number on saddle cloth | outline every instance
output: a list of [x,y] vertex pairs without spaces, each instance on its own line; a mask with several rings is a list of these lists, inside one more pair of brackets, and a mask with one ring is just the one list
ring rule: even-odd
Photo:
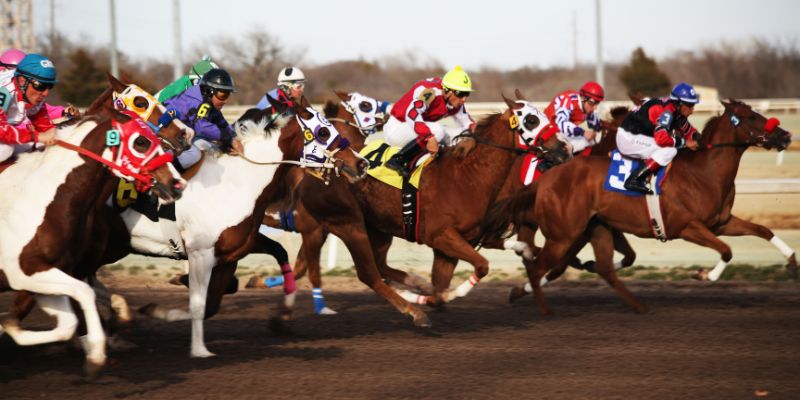
[[[624,183],[640,163],[645,161],[624,157],[618,150],[614,150],[611,154],[611,160],[608,172],[604,182],[604,189],[610,191],[621,193],[630,196],[643,196],[643,193],[628,190],[624,188]],[[662,190],[662,184],[669,166],[666,168],[661,168],[656,175],[656,194],[660,195]]]

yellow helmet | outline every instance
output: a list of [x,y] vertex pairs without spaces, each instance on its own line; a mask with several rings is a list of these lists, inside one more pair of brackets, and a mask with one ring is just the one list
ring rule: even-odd
[[447,89],[463,92],[473,92],[471,80],[465,71],[463,70],[461,66],[455,66],[453,69],[445,74],[442,80],[442,86]]

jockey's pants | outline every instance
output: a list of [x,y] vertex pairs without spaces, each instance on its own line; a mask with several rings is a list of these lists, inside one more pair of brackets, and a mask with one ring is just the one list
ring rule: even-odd
[[[5,161],[10,158],[15,154],[31,151],[35,143],[26,143],[24,144],[0,144],[0,162]],[[44,147],[44,143],[37,143],[36,146],[38,150]]]
[[[418,135],[414,130],[411,124],[407,122],[401,122],[392,116],[383,128],[385,140],[390,146],[401,147],[401,148],[412,141],[417,139]],[[425,122],[438,142],[445,145],[450,145],[453,138],[459,134],[464,130],[456,127],[446,126],[442,124],[434,122]]]
[[198,162],[202,156],[203,151],[216,147],[211,143],[203,139],[195,139],[192,144],[190,148],[184,151],[177,157],[178,161],[183,169],[185,170],[189,168]]
[[596,144],[596,140],[589,141],[585,137],[581,136],[570,137],[565,135],[566,138],[573,147],[572,151],[573,155],[582,151],[587,148]]
[[618,150],[624,155],[630,157],[644,160],[648,159],[652,159],[661,166],[665,166],[671,162],[677,154],[678,149],[673,147],[662,147],[655,143],[654,138],[646,135],[630,133],[620,127],[617,132],[616,141]]

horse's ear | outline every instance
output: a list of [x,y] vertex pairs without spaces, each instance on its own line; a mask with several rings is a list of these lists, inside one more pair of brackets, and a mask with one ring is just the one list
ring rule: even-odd
[[348,101],[350,100],[350,96],[348,93],[339,91],[338,90],[334,90],[334,93],[343,101]]
[[508,99],[505,95],[501,93],[502,98],[509,108],[513,110],[515,108],[516,104],[513,100]]
[[268,101],[271,106],[271,109],[280,114],[282,114],[288,109],[287,105],[270,96],[269,94],[265,94]]
[[294,108],[297,114],[304,119],[309,119],[313,117],[312,113],[308,111],[310,104],[304,95],[300,100],[294,103]]
[[110,73],[107,72],[107,76],[111,87],[115,92],[122,92],[127,86],[127,85],[123,83],[115,77]]
[[527,101],[528,101],[522,94],[520,90],[519,89],[515,89],[515,95],[518,100]]
[[727,109],[731,107],[731,105],[732,99],[729,99],[725,100],[720,100],[720,102],[726,110]]

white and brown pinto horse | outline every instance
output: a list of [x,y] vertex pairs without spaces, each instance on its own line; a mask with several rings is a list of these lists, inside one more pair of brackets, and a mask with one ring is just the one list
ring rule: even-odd
[[[58,130],[59,145],[49,147],[43,152],[21,154],[18,162],[6,170],[0,179],[0,290],[28,291],[36,294],[37,303],[43,311],[57,319],[57,327],[47,331],[30,331],[22,329],[15,318],[5,318],[0,325],[19,345],[32,345],[67,340],[74,334],[78,320],[68,298],[74,299],[82,308],[88,332],[84,342],[87,355],[86,370],[91,375],[105,364],[105,337],[95,304],[95,294],[89,285],[71,276],[92,246],[93,210],[108,198],[101,189],[110,181],[122,178],[135,181],[141,191],[151,191],[163,201],[171,202],[180,197],[185,183],[171,164],[172,154],[165,154],[152,130],[133,113],[122,114],[112,110],[109,118],[90,117],[78,124]],[[107,167],[113,170],[113,174],[106,171]]]

